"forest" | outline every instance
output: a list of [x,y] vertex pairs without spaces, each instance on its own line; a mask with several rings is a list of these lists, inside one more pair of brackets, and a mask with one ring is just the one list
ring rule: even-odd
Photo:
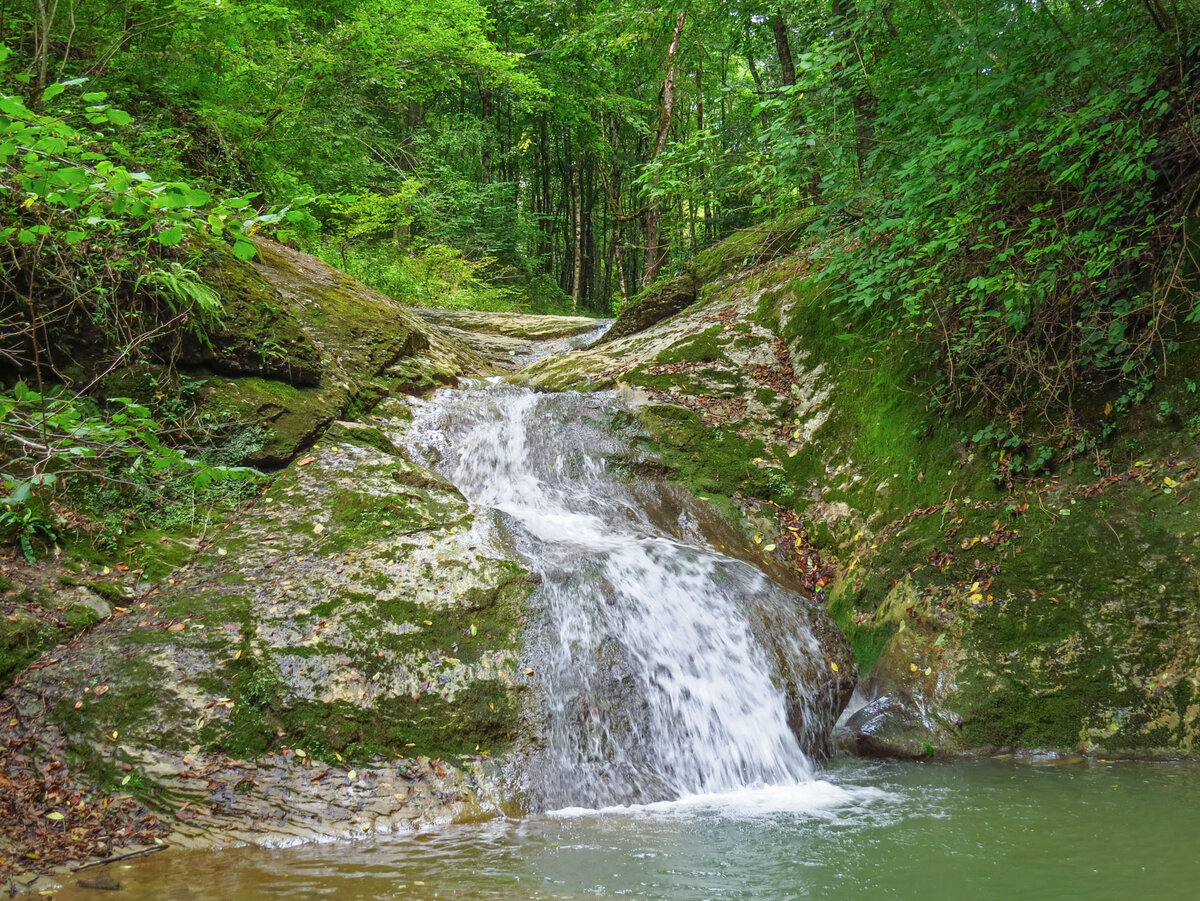
[[1195,196],[1194,7],[1188,0],[997,2],[950,0],[697,1],[668,8],[634,2],[428,0],[348,2],[6,0],[0,15],[4,96],[4,331],[9,367],[24,366],[58,320],[74,308],[117,334],[131,308],[164,323],[179,303],[190,328],[203,329],[207,294],[179,297],[179,279],[213,238],[249,255],[245,234],[262,229],[293,241],[407,303],[610,314],[659,277],[685,270],[693,254],[754,223],[784,218],[832,277],[847,280],[846,314],[878,335],[907,333],[941,345],[950,388],[1004,393],[1042,384],[1048,406],[1069,405],[1075,381],[1120,379],[1131,403],[1178,340],[1173,329],[1192,317],[1184,234]]
[[[920,762],[966,755],[1193,758],[1200,743],[1198,530],[1190,505],[1200,424],[1200,4],[1195,0],[21,0],[0,2],[0,879],[222,829],[255,843],[281,786],[303,799],[285,825],[310,839],[489,815],[675,801],[699,792],[811,786],[820,763],[859,755]],[[668,692],[689,636],[705,636],[705,687]],[[645,511],[598,526],[570,504],[590,495],[597,509]],[[593,655],[561,661],[544,639],[555,631]],[[557,622],[568,596],[594,620]],[[588,560],[596,579],[575,579],[564,561]],[[554,716],[603,732],[591,745]],[[678,559],[646,553],[642,528]],[[854,794],[859,769],[829,777]],[[651,617],[645,584],[669,607]],[[712,710],[671,706],[718,696]]]

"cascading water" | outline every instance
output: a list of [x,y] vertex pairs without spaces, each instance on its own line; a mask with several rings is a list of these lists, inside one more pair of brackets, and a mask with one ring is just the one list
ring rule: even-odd
[[528,648],[542,715],[538,748],[527,757],[519,782],[533,808],[643,803],[766,785],[792,785],[812,778],[807,747],[821,746],[836,714],[808,603],[747,563],[706,548],[705,534],[716,520],[708,507],[662,481],[629,478],[628,466],[637,456],[612,427],[612,417],[624,408],[618,395],[538,394],[496,381],[439,393],[420,409],[408,439],[416,452],[437,457],[432,462],[475,506],[497,511],[504,531],[541,582],[534,598]]

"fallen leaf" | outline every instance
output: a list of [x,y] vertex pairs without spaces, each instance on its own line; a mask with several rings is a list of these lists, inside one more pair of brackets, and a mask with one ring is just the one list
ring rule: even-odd
[[308,455],[298,461],[296,465],[299,467],[306,466],[316,461],[316,456]]

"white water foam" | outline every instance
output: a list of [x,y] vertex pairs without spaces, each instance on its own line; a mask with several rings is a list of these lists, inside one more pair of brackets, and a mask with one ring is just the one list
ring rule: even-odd
[[[410,442],[437,450],[437,466],[474,505],[500,512],[519,551],[540,579],[528,644],[544,719],[540,750],[532,755],[521,786],[536,808],[646,804],[662,801],[695,806],[699,797],[764,810],[845,802],[834,785],[813,781],[813,768],[797,734],[797,718],[814,736],[830,726],[808,686],[815,663],[823,665],[804,599],[770,581],[754,567],[706,548],[689,524],[707,514],[694,500],[683,501],[663,488],[668,501],[651,510],[628,476],[609,471],[610,463],[632,458],[609,424],[616,397],[573,394],[542,395],[496,382],[438,394],[418,412]],[[755,623],[766,623],[772,636],[768,647]]]

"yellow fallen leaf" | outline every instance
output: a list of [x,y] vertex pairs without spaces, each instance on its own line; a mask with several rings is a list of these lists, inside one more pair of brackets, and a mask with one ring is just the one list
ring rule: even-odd
[[64,814],[56,811],[45,814],[46,818],[55,821],[59,821],[64,819]]
[[830,661],[830,666],[833,672],[839,672],[839,668],[836,662],[835,662]]
[[984,599],[983,595],[977,592],[969,595],[969,600],[976,604],[981,603]]
[[773,542],[772,544],[768,544],[763,547],[763,551],[770,552],[775,550],[777,546]]
[[346,775],[348,780],[352,781],[357,778],[357,774],[356,770],[349,770]]
[[320,523],[316,523],[313,527],[314,534],[321,534],[324,530],[324,526]]
[[1164,477],[1163,482],[1164,486],[1174,489],[1174,488],[1178,487],[1180,483],[1173,479],[1169,477]]
[[914,672],[918,672],[918,668],[916,664],[910,664],[910,671]]
[[932,673],[932,669],[931,667],[927,667],[924,672],[925,676],[930,676]]

